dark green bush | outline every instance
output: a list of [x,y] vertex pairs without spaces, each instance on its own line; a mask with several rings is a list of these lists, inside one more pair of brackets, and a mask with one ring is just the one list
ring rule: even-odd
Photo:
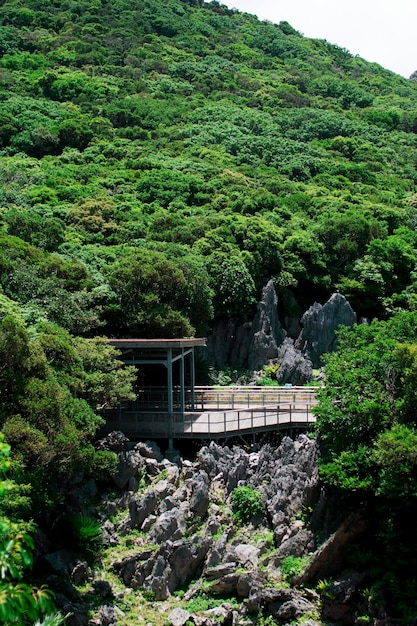
[[255,516],[262,514],[264,510],[264,506],[262,494],[248,485],[246,486],[239,486],[234,489],[231,494],[232,503],[235,517],[242,523],[249,523]]

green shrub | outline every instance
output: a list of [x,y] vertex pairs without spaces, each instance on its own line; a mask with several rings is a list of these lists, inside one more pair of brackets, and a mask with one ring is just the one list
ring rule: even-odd
[[253,517],[262,514],[264,510],[264,506],[262,494],[248,485],[246,486],[239,486],[234,489],[231,494],[234,515],[241,523],[249,523]]
[[69,516],[68,521],[72,541],[74,548],[80,552],[80,554],[86,557],[93,557],[101,545],[102,537],[102,529],[99,522],[89,517],[79,514],[74,514]]
[[281,564],[281,576],[283,581],[290,583],[293,578],[301,574],[305,568],[309,561],[309,557],[305,556],[298,557],[290,555],[283,560]]

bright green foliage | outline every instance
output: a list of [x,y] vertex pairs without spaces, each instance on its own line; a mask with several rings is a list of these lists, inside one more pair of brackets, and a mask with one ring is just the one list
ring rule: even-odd
[[[319,403],[317,409],[319,440],[322,445],[320,472],[324,481],[344,491],[345,498],[369,521],[369,529],[358,551],[362,554],[365,546],[372,559],[371,581],[380,588],[393,614],[403,617],[405,623],[409,623],[409,616],[415,613],[415,594],[404,594],[408,581],[413,580],[417,559],[417,547],[413,532],[417,507],[417,438],[415,397],[417,365],[417,314],[402,312],[387,321],[358,326],[349,330],[339,331],[339,351],[326,359],[326,387],[318,391]],[[359,558],[353,558],[354,567],[365,567]]]
[[94,559],[102,542],[102,535],[103,531],[100,523],[92,518],[78,514],[72,514],[65,519],[69,533],[68,540],[78,554],[85,558]]
[[309,561],[309,558],[306,556],[298,557],[290,555],[284,558],[280,566],[281,575],[284,582],[291,583],[292,579],[303,572]]
[[[250,320],[263,286],[272,277],[278,289],[290,288],[303,308],[319,298],[323,300],[337,287],[348,296],[360,315],[386,316],[399,307],[411,310],[415,297],[415,208],[414,203],[417,114],[415,104],[417,85],[324,41],[307,40],[286,22],[276,26],[213,2],[124,0],[105,6],[82,1],[64,7],[31,0],[23,8],[8,0],[2,6],[0,33],[2,96],[0,119],[0,228],[3,232],[0,279],[3,292],[23,305],[31,322],[48,319],[76,335],[113,334],[174,336],[206,333],[214,319],[235,316]],[[137,280],[130,276],[131,298],[117,280],[117,264],[126,278],[127,266],[137,254],[144,267]],[[11,236],[21,239],[47,254],[41,256],[10,241]],[[160,284],[169,280],[178,290],[171,294]],[[161,280],[146,267],[155,264]],[[191,289],[185,286],[196,275]]]
[[135,374],[132,368],[124,368],[121,362],[117,360],[117,352],[104,341],[96,340],[75,339],[60,327],[43,322],[31,327],[25,326],[21,316],[13,314],[13,303],[3,298],[4,313],[0,312],[1,359],[0,382],[3,393],[3,400],[0,412],[1,425],[9,443],[13,445],[14,456],[28,469],[49,468],[48,476],[53,479],[68,471],[84,469],[99,473],[114,463],[113,455],[96,453],[90,442],[103,421],[95,409],[117,402],[121,398],[133,398],[131,387]]
[[[28,525],[13,521],[3,515],[3,509],[2,504],[7,492],[16,488],[12,480],[0,480],[0,622],[6,626],[14,624],[20,625],[27,619],[34,620],[43,614],[52,612],[54,608],[51,592],[44,586],[36,588],[21,581],[25,572],[32,565],[34,544],[32,537],[27,533]],[[10,446],[4,442],[4,436],[0,432],[0,471],[3,476],[9,467]]]
[[319,391],[319,405],[316,410],[318,421],[318,429],[324,452],[321,462],[322,477],[331,483],[347,489],[365,489],[392,497],[399,497],[415,492],[412,484],[417,478],[417,460],[412,452],[416,434],[415,398],[417,323],[415,313],[401,313],[386,322],[374,322],[370,325],[361,325],[349,330],[341,330],[339,334],[340,349],[337,353],[328,357],[326,365],[326,387]]
[[255,517],[262,514],[264,510],[264,504],[262,494],[248,485],[236,487],[231,493],[231,497],[234,515],[242,523],[247,524]]

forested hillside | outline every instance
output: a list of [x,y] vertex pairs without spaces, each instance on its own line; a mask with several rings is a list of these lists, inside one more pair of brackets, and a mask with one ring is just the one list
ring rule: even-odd
[[1,113],[1,283],[4,295],[21,304],[25,318],[32,323],[45,318],[76,334],[159,336],[204,334],[214,319],[226,316],[250,317],[263,285],[272,277],[279,293],[289,288],[303,306],[323,300],[337,287],[361,315],[384,317],[398,307],[414,308],[416,248],[417,85],[326,42],[306,39],[287,23],[272,25],[213,2],[157,1],[111,2],[3,2],[1,13],[0,47]]
[[[353,495],[353,504],[392,514],[377,532],[387,560],[398,545],[415,568],[417,549],[408,549],[403,526],[397,544],[394,531],[415,509],[415,311],[417,307],[417,81],[405,79],[325,41],[308,39],[286,22],[275,25],[219,4],[200,0],[49,0],[2,0],[0,14],[0,424],[6,443],[0,438],[0,470],[8,470],[11,481],[0,481],[0,529],[5,540],[0,546],[0,610],[0,620],[12,624],[19,606],[33,620],[51,609],[48,597],[16,584],[32,561],[31,518],[48,529],[66,501],[70,476],[77,470],[99,480],[114,468],[115,454],[96,451],[91,443],[102,420],[96,409],[132,396],[133,371],[121,368],[112,348],[94,337],[202,337],[221,319],[251,320],[264,285],[272,278],[281,303],[293,295],[301,310],[339,290],[348,298],[357,315],[383,321],[342,336],[342,347],[348,352],[352,336],[359,346],[346,361],[338,354],[327,366],[335,389],[322,393],[321,434],[328,447],[321,470],[328,483]],[[347,384],[346,407],[338,404],[347,362],[354,371]],[[393,565],[397,589],[402,589],[402,562]],[[396,465],[397,444],[403,446],[404,465]],[[360,428],[350,437],[358,403]],[[416,613],[415,600],[406,599],[406,609]],[[400,508],[407,496],[412,504]],[[415,597],[415,579],[409,597]]]

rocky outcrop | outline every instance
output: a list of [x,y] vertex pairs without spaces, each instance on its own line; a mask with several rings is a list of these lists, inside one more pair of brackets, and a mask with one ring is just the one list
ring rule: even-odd
[[277,306],[278,300],[272,279],[270,280],[262,291],[262,298],[257,307],[257,312],[252,323],[251,343],[249,347],[248,362],[248,370],[253,371],[260,370],[269,361],[278,357],[278,348],[282,343],[286,336],[286,332],[282,328],[278,316],[278,311]]
[[306,570],[295,581],[296,585],[328,578],[336,572],[341,570],[345,562],[345,546],[355,542],[364,532],[367,526],[366,522],[360,515],[352,513],[326,541],[313,556]]
[[[48,562],[55,575],[67,575],[72,584],[90,585],[97,609],[89,623],[96,626],[123,626],[124,619],[125,596],[145,597],[161,611],[166,607],[165,621],[173,625],[190,624],[205,626],[255,624],[258,615],[269,616],[279,625],[300,622],[317,626],[319,613],[325,607],[327,619],[345,620],[352,615],[352,608],[360,597],[361,578],[354,573],[340,575],[346,544],[356,540],[363,527],[362,520],[349,518],[319,549],[309,523],[311,510],[323,499],[317,467],[318,447],[314,439],[301,435],[295,440],[285,436],[278,448],[266,444],[258,451],[246,451],[239,447],[220,446],[213,442],[201,449],[195,461],[179,461],[178,465],[161,458],[157,448],[150,459],[144,447],[129,444],[120,452],[117,476],[126,472],[141,472],[140,487],[133,491],[115,486],[119,493],[116,499],[102,498],[103,539],[110,550],[115,547],[115,555],[109,567],[113,574],[108,582],[105,571],[99,578],[86,562],[76,561],[71,553],[50,555]],[[253,514],[245,524],[237,522],[233,507],[233,489],[248,486],[263,504],[261,513]],[[77,618],[74,624],[86,624],[79,606],[80,595],[72,594],[70,584],[67,593],[58,596],[60,607],[70,606]],[[288,557],[308,561],[302,573],[292,577],[292,588],[284,578],[284,566]],[[308,585],[332,575],[332,591],[323,599]],[[207,610],[192,610],[193,603],[209,598],[218,606]],[[232,604],[223,597],[237,599]],[[116,589],[115,579],[122,588]]]
[[278,361],[279,367],[277,371],[276,376],[279,384],[285,384],[289,383],[295,385],[304,385],[310,382],[313,378],[313,366],[311,360],[303,355],[300,351],[295,348],[293,340],[287,337],[278,349]]
[[304,314],[301,319],[301,323],[303,328],[295,344],[300,351],[312,361],[314,367],[319,367],[321,364],[321,358],[323,354],[331,352],[335,350],[337,345],[336,331],[340,325],[351,326],[356,322],[356,315],[349,303],[343,295],[339,293],[334,293],[324,305],[315,302]]
[[304,384],[312,380],[312,369],[320,367],[322,355],[335,349],[337,344],[336,331],[340,325],[350,326],[356,322],[356,315],[345,297],[338,293],[333,294],[325,304],[314,303],[298,320],[294,317],[299,308],[293,296],[284,294],[289,310],[282,310],[283,319],[288,329],[288,337],[280,322],[278,312],[278,300],[272,279],[263,289],[261,301],[257,304],[257,312],[252,321],[242,324],[235,320],[224,320],[217,322],[207,340],[207,348],[200,356],[216,368],[221,369],[228,367],[255,372],[260,370],[271,361],[279,362],[278,379],[281,384],[290,383],[295,385]]
[[208,338],[207,346],[202,357],[217,368],[229,367],[254,371],[261,369],[268,361],[277,357],[278,347],[285,338],[286,333],[281,326],[278,316],[276,291],[272,280],[270,280],[263,290],[261,300],[257,306],[257,312],[252,321],[242,324],[236,320],[223,320],[217,323]]

